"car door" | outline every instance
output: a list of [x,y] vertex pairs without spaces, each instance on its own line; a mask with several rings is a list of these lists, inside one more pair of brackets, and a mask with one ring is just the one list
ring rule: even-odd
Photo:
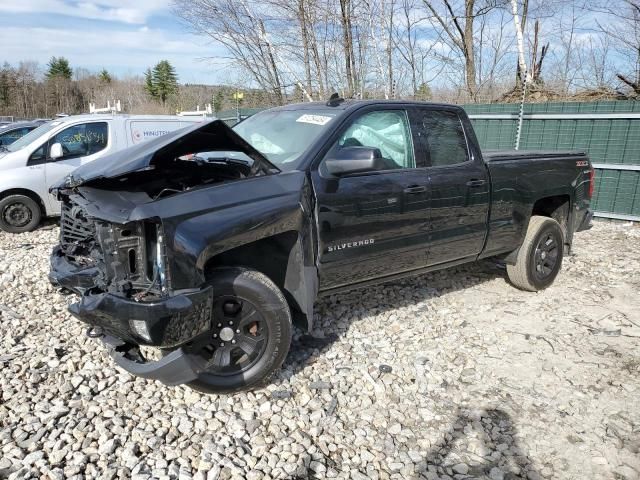
[[487,171],[481,159],[474,156],[470,150],[462,120],[456,110],[448,110],[441,107],[420,107],[415,109],[414,128],[417,134],[420,154],[428,168],[430,200],[429,251],[428,264],[432,265],[466,259],[476,256],[481,252],[485,239],[489,209],[489,199],[490,185]]
[[17,140],[28,133],[36,127],[21,127],[19,128],[15,128],[9,131],[4,132],[0,133],[0,146],[5,146],[10,145]]
[[[79,166],[93,160],[102,155],[109,146],[109,128],[107,122],[89,122],[70,126],[55,134],[42,146],[33,152],[29,160],[29,165],[44,164],[45,173],[44,178],[46,190],[58,183]],[[53,160],[50,155],[51,146],[57,143],[61,144],[63,156]],[[58,211],[56,199],[49,195],[48,202],[50,209],[54,213]]]
[[[357,114],[338,132],[318,169],[311,173],[317,202],[316,211],[318,226],[320,289],[325,290],[419,268],[426,264],[426,255],[428,200],[428,178],[424,169],[416,168],[413,142],[407,111],[397,106],[385,108],[379,106]],[[339,148],[354,147],[379,148],[386,163],[385,169],[333,177],[324,165],[327,159],[336,158]]]

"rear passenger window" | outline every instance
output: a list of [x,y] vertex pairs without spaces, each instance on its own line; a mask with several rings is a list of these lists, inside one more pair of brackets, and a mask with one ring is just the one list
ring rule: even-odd
[[420,135],[422,139],[422,144],[427,157],[427,165],[432,166],[449,166],[463,163],[469,161],[469,155],[465,136],[462,124],[459,117],[456,113],[448,111],[425,110],[420,113],[422,131]]

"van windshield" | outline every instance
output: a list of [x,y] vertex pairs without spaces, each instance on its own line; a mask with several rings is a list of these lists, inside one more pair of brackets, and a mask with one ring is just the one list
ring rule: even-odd
[[5,147],[7,151],[14,152],[19,150],[30,144],[53,129],[58,126],[63,122],[59,121],[53,121],[44,124],[33,130],[27,134],[11,144]]

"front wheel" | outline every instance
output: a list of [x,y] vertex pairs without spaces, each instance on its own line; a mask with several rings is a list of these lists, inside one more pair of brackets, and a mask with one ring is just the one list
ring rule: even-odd
[[225,393],[258,387],[267,381],[281,366],[289,350],[292,333],[291,315],[286,299],[278,287],[266,276],[258,271],[241,268],[220,268],[213,272],[211,279],[214,295],[212,307],[211,330],[184,348],[189,354],[201,357],[208,364],[205,373],[200,374],[199,378],[188,385],[193,388],[206,393]]
[[529,291],[538,291],[549,287],[553,282],[561,269],[564,247],[564,236],[560,224],[554,219],[541,216],[531,216],[526,236],[518,254],[515,265],[507,265],[507,271],[509,279],[516,287]]
[[39,225],[42,215],[41,209],[37,202],[31,198],[24,195],[16,194],[6,196],[0,200],[0,229],[6,232],[13,233],[20,233],[32,231]]

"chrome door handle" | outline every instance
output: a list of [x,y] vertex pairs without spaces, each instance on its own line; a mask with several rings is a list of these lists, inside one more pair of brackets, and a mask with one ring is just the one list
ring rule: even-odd
[[427,191],[427,187],[426,186],[414,185],[416,186],[411,186],[404,189],[403,191],[407,194],[411,194],[422,193]]
[[482,179],[474,179],[467,182],[466,185],[470,187],[478,187],[483,186],[486,184],[486,180]]

